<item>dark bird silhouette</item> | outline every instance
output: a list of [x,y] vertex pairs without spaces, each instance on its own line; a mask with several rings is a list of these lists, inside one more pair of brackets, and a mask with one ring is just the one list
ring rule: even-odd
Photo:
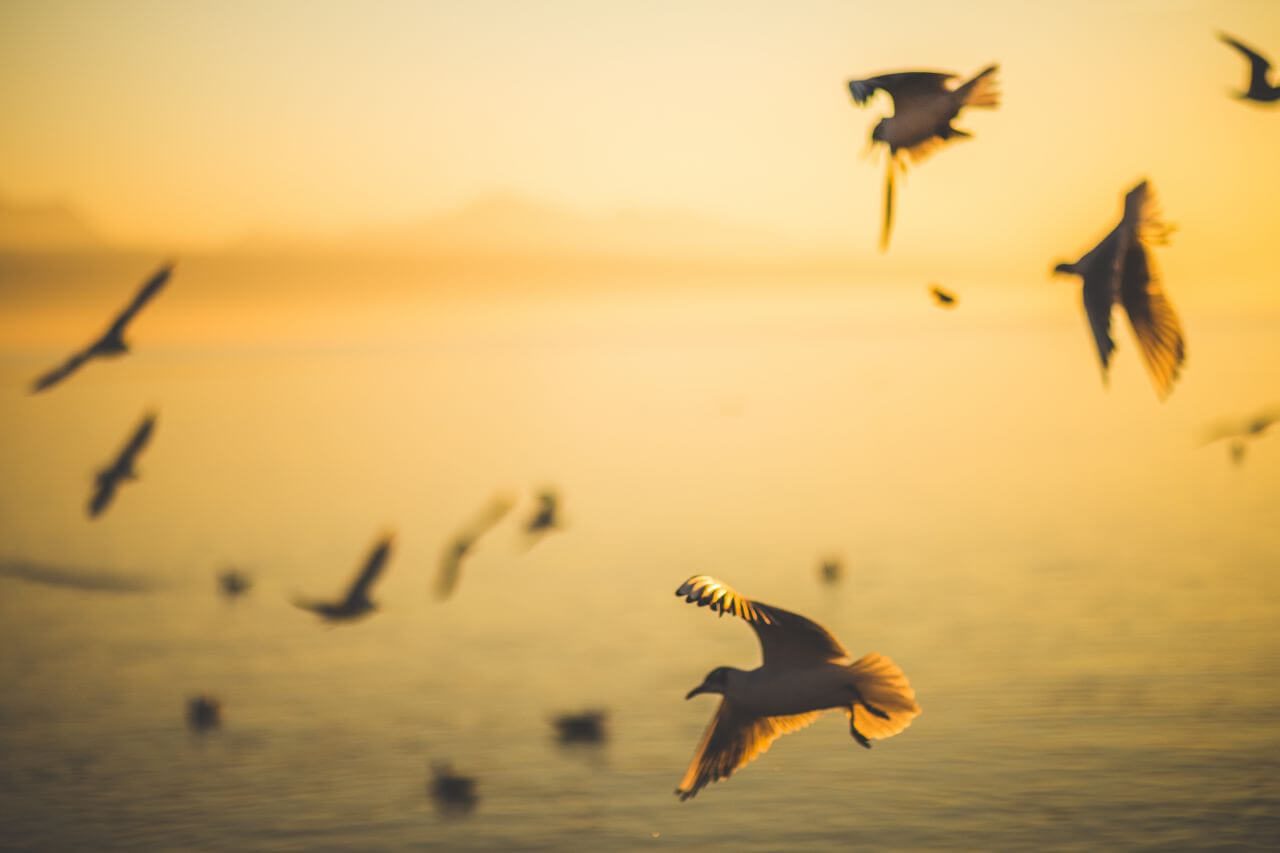
[[218,578],[218,585],[223,595],[230,599],[235,599],[247,593],[252,585],[252,579],[249,575],[231,567],[219,573]]
[[1228,447],[1231,460],[1237,465],[1242,464],[1246,454],[1248,442],[1259,439],[1265,434],[1272,424],[1280,420],[1280,407],[1261,411],[1245,419],[1233,419],[1221,421],[1205,431],[1201,444],[1205,445],[1229,438]]
[[186,721],[193,731],[201,732],[220,727],[222,719],[221,714],[221,704],[218,699],[208,694],[201,694],[188,699]]
[[525,532],[530,540],[530,546],[547,533],[560,527],[562,523],[559,514],[560,501],[556,492],[548,489],[543,491],[537,496],[538,506],[535,512],[525,524]]
[[602,743],[606,736],[605,723],[608,713],[600,708],[576,713],[564,713],[556,716],[552,721],[557,731],[558,741],[564,744],[581,743]]
[[1274,103],[1280,100],[1280,86],[1273,85],[1268,81],[1271,65],[1267,59],[1238,40],[1224,33],[1219,33],[1219,38],[1245,56],[1250,64],[1250,76],[1247,89],[1237,94],[1238,98],[1259,103]]
[[935,284],[930,286],[930,292],[936,303],[940,306],[946,308],[954,308],[958,300],[956,296],[952,293]]
[[478,540],[501,521],[514,505],[511,500],[504,496],[497,496],[460,532],[446,548],[442,556],[436,579],[435,590],[438,599],[446,599],[452,594],[459,580],[463,560],[468,556]]
[[326,621],[337,622],[353,620],[366,615],[376,609],[377,605],[369,598],[370,589],[382,572],[389,556],[394,540],[394,534],[387,534],[375,544],[359,574],[347,592],[345,597],[339,601],[329,602],[300,599],[295,599],[294,604],[299,607],[314,612]]
[[116,317],[102,335],[86,347],[73,354],[60,365],[37,378],[31,388],[31,394],[41,392],[64,380],[91,359],[98,357],[115,357],[128,353],[129,347],[124,337],[127,326],[144,306],[154,297],[167,282],[172,272],[173,264],[169,263],[163,266],[144,283],[131,301]]
[[821,565],[819,570],[819,574],[822,580],[827,584],[832,585],[837,583],[843,578],[843,568],[840,562],[837,558],[832,557],[824,560]]
[[90,518],[97,518],[112,503],[117,489],[122,481],[139,479],[135,466],[137,457],[150,441],[158,416],[154,413],[147,413],[115,459],[110,465],[98,471],[95,477],[95,488],[87,508]]
[[433,778],[429,789],[439,808],[446,813],[459,814],[470,812],[478,804],[479,797],[475,790],[477,781],[473,778],[457,775],[449,762],[440,762],[432,764]]
[[881,118],[871,133],[871,144],[880,143],[887,146],[889,153],[886,172],[884,217],[880,242],[882,252],[888,248],[894,213],[894,184],[896,171],[905,171],[906,165],[899,153],[903,153],[916,165],[950,140],[971,137],[971,133],[953,126],[951,122],[965,106],[992,108],[999,106],[999,94],[994,76],[999,66],[994,64],[981,71],[970,80],[954,89],[948,88],[948,83],[958,76],[952,73],[913,71],[882,74],[860,80],[849,80],[848,85],[853,100],[862,107],[877,90],[885,91],[893,98],[895,111],[892,116]]
[[701,693],[719,693],[723,698],[675,792],[684,801],[694,796],[705,785],[727,777],[765,751],[778,736],[808,727],[828,709],[843,709],[848,716],[851,735],[862,747],[871,748],[870,739],[885,739],[902,732],[921,711],[905,674],[889,659],[873,652],[856,660],[826,629],[802,616],[743,597],[724,584],[706,576],[694,576],[679,587],[675,594],[724,615],[729,614],[747,621],[755,631],[762,648],[763,666],[749,672],[722,666],[711,671],[700,685],[687,693],[686,700]]
[[1059,263],[1054,272],[1081,276],[1083,280],[1083,302],[1101,364],[1104,384],[1115,345],[1110,332],[1113,306],[1118,303],[1128,317],[1158,397],[1163,400],[1171,391],[1185,358],[1185,342],[1180,322],[1164,291],[1148,250],[1148,244],[1164,244],[1171,229],[1160,221],[1153,192],[1145,179],[1127,193],[1121,221],[1101,242],[1074,263]]

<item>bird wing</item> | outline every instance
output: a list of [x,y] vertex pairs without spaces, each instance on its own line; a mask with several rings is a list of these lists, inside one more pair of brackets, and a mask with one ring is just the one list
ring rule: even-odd
[[799,730],[813,723],[824,712],[818,711],[789,716],[752,717],[742,714],[727,700],[722,700],[716,713],[705,731],[691,762],[675,792],[683,801],[693,797],[705,785],[728,777],[736,770],[766,751],[779,736]]
[[384,567],[389,555],[394,539],[394,535],[388,534],[377,543],[370,553],[360,574],[349,590],[346,600],[351,601],[367,598],[369,589],[379,576]]
[[1249,60],[1251,69],[1251,84],[1249,88],[1253,88],[1252,81],[1260,81],[1264,83],[1267,79],[1271,66],[1268,60],[1261,55],[1238,40],[1224,33],[1219,33],[1220,39],[1241,53]]
[[1171,391],[1185,357],[1185,344],[1180,322],[1171,304],[1165,295],[1145,247],[1139,239],[1133,239],[1126,252],[1120,283],[1120,300],[1127,315],[1159,397],[1164,399]]
[[32,384],[30,393],[38,393],[60,382],[77,370],[94,355],[91,347],[76,352],[61,364],[37,378]]
[[119,479],[113,472],[109,471],[96,479],[96,487],[87,508],[88,513],[91,518],[96,518],[109,506],[113,499]]
[[765,666],[802,666],[850,657],[848,651],[825,628],[798,614],[745,598],[721,582],[708,576],[693,576],[679,587],[675,594],[689,602],[708,607],[717,613],[738,616],[750,624],[755,631],[761,644]]
[[452,542],[446,549],[442,556],[436,580],[435,592],[437,598],[442,600],[448,598],[456,587],[460,574],[462,561],[473,543],[471,539],[459,538]]
[[858,105],[864,105],[877,90],[884,90],[894,99],[895,114],[910,111],[920,104],[929,102],[941,95],[951,93],[945,84],[957,75],[950,73],[913,71],[883,74],[860,80],[852,80],[847,83],[853,98]]
[[105,339],[122,336],[127,325],[133,318],[155,295],[167,283],[173,268],[173,263],[168,263],[157,270],[140,288],[132,300],[116,317],[103,337]]

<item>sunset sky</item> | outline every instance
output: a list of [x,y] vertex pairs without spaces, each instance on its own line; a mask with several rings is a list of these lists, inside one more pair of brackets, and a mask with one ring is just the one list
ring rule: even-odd
[[1123,190],[1150,176],[1178,235],[1165,260],[1186,279],[1260,290],[1270,284],[1269,265],[1259,263],[1276,230],[1280,112],[1230,98],[1245,80],[1246,62],[1214,36],[1221,29],[1280,57],[1280,6],[1272,2],[916,2],[906,11],[887,3],[809,2],[784,9],[772,3],[396,2],[83,3],[16,0],[6,4],[0,36],[0,107],[7,119],[0,143],[0,195],[22,202],[64,201],[79,210],[111,243],[209,249],[255,234],[324,237],[366,227],[414,222],[501,192],[599,215],[634,208],[666,210],[773,231],[783,240],[873,257],[881,207],[882,161],[863,156],[869,130],[890,108],[885,95],[858,110],[844,81],[888,70],[931,67],[969,75],[993,61],[1001,64],[1002,107],[963,113],[957,124],[975,133],[912,172],[901,187],[892,259],[933,258],[1003,274],[1043,274],[1052,259],[1085,250],[1117,218]]

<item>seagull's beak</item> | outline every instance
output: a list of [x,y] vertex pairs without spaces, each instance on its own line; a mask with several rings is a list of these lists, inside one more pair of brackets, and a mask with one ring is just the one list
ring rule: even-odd
[[687,701],[697,695],[707,692],[705,688],[705,682],[704,682],[687,693],[686,698]]

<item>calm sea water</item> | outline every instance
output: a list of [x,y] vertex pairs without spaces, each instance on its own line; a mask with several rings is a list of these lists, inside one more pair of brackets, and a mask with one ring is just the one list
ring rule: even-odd
[[[1204,423],[1273,401],[1280,386],[1279,317],[1183,307],[1191,354],[1185,378],[1166,404],[1155,401],[1125,327],[1110,389],[1101,387],[1075,296],[1036,281],[1034,301],[1006,311],[1007,291],[969,287],[954,313],[932,308],[923,289],[764,286],[612,291],[608,298],[561,290],[415,293],[410,283],[377,292],[351,271],[250,270],[220,298],[226,264],[191,261],[136,328],[137,353],[115,364],[96,364],[45,396],[27,397],[25,383],[99,326],[150,265],[5,267],[0,469],[0,843],[13,848],[324,849],[961,849],[1270,846],[1280,833],[1280,441],[1261,440],[1237,469],[1222,446],[1196,447]],[[683,805],[672,795],[716,700],[681,698],[715,665],[755,666],[759,650],[748,626],[685,605],[671,593],[692,573],[715,574],[750,596],[810,615],[857,652],[888,653],[910,675],[925,713],[902,735],[862,751],[835,713]],[[399,533],[372,618],[330,629],[288,603],[292,595],[337,595],[381,530]],[[154,443],[104,519],[83,517],[91,472],[109,458],[147,406],[161,413]],[[519,498],[515,512],[475,549],[454,599],[435,602],[430,584],[449,537],[499,491]],[[439,814],[428,795],[429,764],[444,759],[478,780],[479,806],[463,818]],[[611,738],[601,747],[561,748],[548,721],[559,710],[608,707]],[[562,492],[567,527],[526,550],[516,529],[544,485]],[[222,698],[224,727],[199,736],[184,727],[185,698],[203,690]],[[252,572],[257,584],[243,601],[220,600],[213,576],[231,563]],[[828,553],[842,556],[847,576],[838,587],[819,584],[816,567]],[[14,568],[30,562],[62,570],[61,583],[35,583]],[[68,584],[65,577],[119,581],[105,589]]]

